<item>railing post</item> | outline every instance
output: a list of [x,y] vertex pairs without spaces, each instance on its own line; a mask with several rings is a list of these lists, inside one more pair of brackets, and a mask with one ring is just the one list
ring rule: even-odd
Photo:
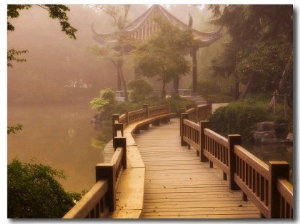
[[112,134],[113,136],[111,137],[115,137],[116,130],[115,129],[115,124],[116,122],[114,121],[119,121],[119,114],[113,114],[112,117]]
[[148,104],[144,104],[143,107],[146,111],[146,118],[150,117],[149,116],[149,105]]
[[237,134],[232,134],[228,135],[228,143],[229,151],[228,149],[229,156],[228,154],[229,162],[229,186],[230,190],[238,190],[240,189],[238,185],[235,183],[234,178],[234,174],[236,171],[236,158],[234,152],[234,145],[240,145],[241,143],[241,135]]
[[123,169],[126,169],[127,167],[127,152],[126,137],[115,137],[114,140],[115,143],[114,148],[115,152],[118,147],[122,147],[123,149],[122,159],[122,163]]
[[179,110],[180,114],[179,113],[180,118],[180,136],[182,135],[182,131],[181,124],[182,126],[181,121],[181,114],[184,113],[185,113],[186,109],[184,108],[180,108],[180,112]]
[[131,124],[129,122],[129,111],[127,110],[125,110],[124,113],[126,115],[126,119],[127,125]]
[[121,131],[121,135],[124,136],[123,125],[123,123],[115,123],[113,126],[113,147],[115,147],[115,137],[117,137],[117,131]]
[[270,174],[269,193],[268,197],[269,201],[269,209],[268,218],[280,218],[280,195],[277,189],[277,182],[278,178],[283,178],[289,180],[289,164],[285,161],[269,161],[269,170]]
[[183,140],[184,134],[184,126],[183,122],[185,118],[186,119],[188,118],[188,114],[186,113],[181,113],[180,118],[180,125],[181,141],[181,146],[185,146],[187,145],[185,141]]
[[209,160],[204,156],[205,143],[205,140],[204,129],[209,127],[209,122],[207,121],[201,121],[200,124],[200,150],[199,154],[200,160],[201,162],[205,162]]
[[106,202],[109,208],[109,211],[112,212],[116,209],[116,193],[115,188],[116,180],[115,171],[115,167],[111,164],[105,163],[101,163],[96,165],[96,182],[98,182],[100,180],[107,180],[108,182],[108,190],[106,198]]

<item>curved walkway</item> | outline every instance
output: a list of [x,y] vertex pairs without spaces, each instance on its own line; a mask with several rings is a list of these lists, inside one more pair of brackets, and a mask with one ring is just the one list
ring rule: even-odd
[[222,171],[216,167],[209,168],[209,162],[201,163],[196,155],[196,150],[180,146],[179,125],[179,119],[171,119],[171,122],[158,127],[150,127],[149,130],[134,135],[134,139],[137,144],[146,168],[143,211],[141,218],[209,218],[225,219],[238,218],[260,218],[260,214],[257,208],[249,201],[242,201],[242,191],[229,191],[228,182],[223,180]]

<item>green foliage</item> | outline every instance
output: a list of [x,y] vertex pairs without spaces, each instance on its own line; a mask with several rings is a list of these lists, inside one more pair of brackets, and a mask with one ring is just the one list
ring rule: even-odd
[[[90,51],[94,53],[104,59],[109,60],[116,66],[117,70],[117,74],[121,80],[123,86],[124,94],[124,100],[128,102],[128,97],[126,81],[123,73],[123,69],[124,57],[126,53],[128,53],[134,44],[130,39],[128,35],[124,35],[123,31],[125,26],[127,22],[127,18],[130,7],[130,5],[95,5],[93,6],[96,10],[99,9],[107,14],[113,22],[113,26],[117,28],[117,31],[107,39],[106,43],[102,46],[95,46],[90,48]],[[118,89],[121,89],[121,86],[118,86]]]
[[283,117],[279,116],[280,117],[276,117],[275,120],[274,125],[275,123],[275,129],[277,137],[281,139],[285,139],[287,135],[290,131],[292,131],[290,127],[290,124],[289,120]]
[[273,111],[268,111],[267,107],[269,103],[269,98],[270,94],[262,93],[249,95],[246,99],[230,103],[228,106],[217,109],[211,117],[210,119],[211,127],[213,130],[225,136],[229,134],[241,134],[243,143],[247,143],[251,142],[252,138],[252,133],[256,128],[257,123],[265,121],[271,121],[275,123],[275,129],[277,134],[279,138],[285,138],[288,132],[293,130],[293,122],[292,117],[286,116],[286,108],[284,108],[284,104],[283,100],[278,99],[276,107],[276,113],[273,113]]
[[221,93],[221,89],[219,85],[215,82],[210,80],[202,80],[197,83],[197,87],[198,93],[202,96],[207,96],[209,94],[217,94]]
[[149,95],[153,90],[151,83],[146,79],[144,78],[135,78],[128,83],[128,88],[130,92],[130,99],[134,102],[144,101]]
[[65,34],[71,38],[76,39],[75,32],[76,34],[77,29],[76,29],[70,25],[68,21],[69,19],[67,15],[67,12],[71,10],[66,6],[64,5],[38,5],[43,8],[49,12],[49,17],[53,19],[58,19],[60,23],[62,30]]
[[[59,20],[62,30],[66,35],[73,39],[77,39],[76,38],[75,34],[77,30],[73,27],[72,27],[68,21],[69,19],[66,12],[70,10],[69,9],[68,7],[64,5],[36,5],[48,11],[49,12],[49,16],[50,18]],[[14,5],[8,4],[7,7],[7,31],[15,31],[15,28],[10,21],[11,19],[18,18],[20,15],[19,11],[24,9],[26,10],[30,9],[34,5]],[[9,49],[7,52],[7,66],[12,67],[11,61],[12,63],[13,61],[20,62],[24,62],[27,60],[25,59],[16,57],[21,54],[23,54],[29,52],[26,50],[21,50]]]
[[[58,19],[60,23],[63,32],[71,38],[76,39],[76,38],[75,34],[77,30],[69,24],[68,19],[69,21],[69,19],[66,12],[70,11],[68,7],[64,5],[36,5],[48,11],[49,13],[49,17],[53,19]],[[7,5],[7,30],[10,31],[14,31],[15,29],[14,27],[9,20],[15,18],[19,17],[20,13],[18,12],[25,9],[27,10],[31,8],[35,5],[9,5],[11,4]]]
[[100,91],[100,93],[99,97],[97,97],[91,100],[90,102],[91,108],[95,110],[99,110],[104,111],[111,107],[113,107],[116,102],[116,96],[115,92],[111,89],[109,88],[105,88]]
[[211,128],[218,133],[223,134],[221,135],[226,136],[229,134],[241,134],[243,142],[250,142],[252,139],[252,132],[256,127],[256,123],[264,121],[268,121],[273,118],[267,111],[267,107],[265,103],[260,102],[246,101],[239,101],[231,103],[227,106],[219,108],[214,112],[210,119]]
[[145,41],[138,45],[135,51],[133,51],[135,68],[137,74],[149,77],[157,77],[158,80],[162,81],[163,86],[162,91],[162,98],[166,97],[165,96],[165,85],[174,79],[186,74],[190,71],[190,65],[189,61],[185,59],[186,52],[185,50],[187,46],[192,46],[193,42],[192,32],[189,29],[182,31],[178,28],[164,21],[159,17],[154,19],[160,28],[158,32],[149,38],[149,40]]
[[170,107],[170,109],[172,113],[176,113],[175,114],[178,118],[180,115],[180,109],[184,108],[185,109],[191,108],[196,106],[195,102],[191,100],[183,98],[181,98],[177,95],[172,95],[170,99],[169,97]]
[[22,50],[18,51],[14,49],[9,49],[7,52],[7,66],[9,67],[13,67],[11,63],[12,61],[21,62],[26,62],[26,59],[22,58],[20,58],[17,56],[28,53],[28,50]]
[[74,205],[74,200],[80,200],[81,195],[77,193],[64,191],[60,183],[55,178],[61,178],[65,179],[63,172],[51,168],[51,167],[40,164],[22,163],[18,159],[14,159],[7,167],[8,178],[7,176],[8,199],[7,197],[8,205],[8,218],[62,218],[66,212],[68,212]]
[[[280,77],[287,63],[293,47],[293,9],[292,5],[215,5],[210,7],[216,13],[217,19],[214,20],[214,23],[224,26],[231,38],[230,42],[226,44],[225,49],[222,54],[215,58],[212,62],[211,68],[214,74],[223,75],[234,75],[237,80],[246,85],[245,91],[242,96],[244,97],[249,93],[254,93],[263,90],[268,90],[272,89],[273,91],[277,88]],[[288,86],[292,86],[292,80],[289,80]],[[291,71],[287,71],[292,77],[292,68]]]
[[33,6],[31,5],[7,5],[7,31],[14,31],[15,28],[14,27],[10,22],[8,19],[11,18],[15,18],[19,17],[20,14],[19,11],[25,9],[27,10],[31,8]]
[[15,131],[20,130],[22,130],[23,126],[24,125],[18,124],[15,126],[7,126],[7,134],[8,134],[12,133],[15,134]]
[[227,103],[231,102],[235,100],[234,97],[226,94],[210,94],[206,96],[205,95],[205,99],[210,102],[215,103]]

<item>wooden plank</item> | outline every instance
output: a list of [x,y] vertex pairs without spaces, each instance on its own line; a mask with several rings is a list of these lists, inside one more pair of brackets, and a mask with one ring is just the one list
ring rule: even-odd
[[117,187],[116,200],[117,201],[116,206],[116,210],[112,213],[112,218],[139,218],[142,212],[143,207],[144,189],[145,168],[131,168],[123,171],[123,172]]
[[179,125],[179,121],[174,119],[168,124],[157,127],[151,127],[146,131],[141,131],[140,134],[135,134],[134,138],[143,159],[146,168],[145,185],[144,204],[142,218],[220,218],[260,218],[260,214],[257,208],[249,201],[242,201],[242,191],[229,191],[228,181],[224,181],[222,172],[218,167],[209,168],[209,162],[201,163],[199,157],[197,157],[195,149],[180,146]]
[[138,146],[127,146],[127,169],[130,169],[131,167],[136,168],[140,167],[141,168],[145,168],[145,166],[143,160],[137,147]]
[[124,209],[120,209],[122,210],[117,209],[111,216],[111,218],[126,219],[133,219],[140,218],[141,216],[142,210],[138,210]]

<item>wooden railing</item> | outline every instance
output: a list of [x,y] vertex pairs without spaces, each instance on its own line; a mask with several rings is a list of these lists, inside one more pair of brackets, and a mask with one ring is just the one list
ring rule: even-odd
[[[208,103],[204,105],[200,105],[196,107],[192,108],[189,109],[184,112],[185,113],[187,114],[187,119],[191,121],[196,122],[196,123],[209,117],[212,113],[212,104],[210,103]],[[180,111],[183,113],[183,110]]]
[[[171,115],[170,110],[169,103],[164,104],[164,105],[152,107],[148,107],[148,105],[144,105],[142,109],[134,111],[127,111],[123,114],[119,115],[116,114],[112,116],[113,134],[113,147],[115,151],[109,163],[100,163],[96,165],[96,183],[83,197],[63,218],[67,219],[74,218],[100,218],[109,217],[111,212],[113,212],[116,208],[116,191],[119,179],[123,169],[127,168],[126,138],[124,136],[124,128],[129,125],[139,121],[146,120],[146,122],[160,122],[162,120],[167,119],[169,120]],[[149,125],[148,123],[144,125]]]
[[284,161],[271,161],[267,164],[256,157],[241,146],[241,136],[237,134],[230,135],[226,138],[209,129],[209,121],[203,121],[198,124],[188,120],[188,113],[181,113],[181,144],[191,146],[196,149],[197,153],[200,157],[200,162],[209,161],[210,167],[217,165],[223,172],[223,178],[228,180],[230,190],[237,190],[241,189],[243,193],[243,200],[251,199],[251,200],[261,212],[262,217],[271,218],[293,218],[293,187],[289,182],[289,164]]
[[[169,101],[164,104],[159,106],[150,107],[147,105],[143,105],[143,109],[141,109],[133,111],[125,111],[122,115],[116,114],[115,113],[112,117],[113,133],[113,137],[116,136],[116,132],[122,128],[123,127],[124,128],[133,123],[149,118],[161,115],[166,115],[170,114],[170,110]],[[115,124],[120,124],[116,126]],[[114,129],[117,128],[117,130]]]
[[96,183],[83,197],[63,218],[67,219],[74,218],[104,218],[109,216],[109,212],[113,212],[116,207],[116,191],[118,180],[120,176],[123,169],[126,169],[126,138],[120,137],[115,137],[115,151],[109,163],[100,163],[96,165]]

